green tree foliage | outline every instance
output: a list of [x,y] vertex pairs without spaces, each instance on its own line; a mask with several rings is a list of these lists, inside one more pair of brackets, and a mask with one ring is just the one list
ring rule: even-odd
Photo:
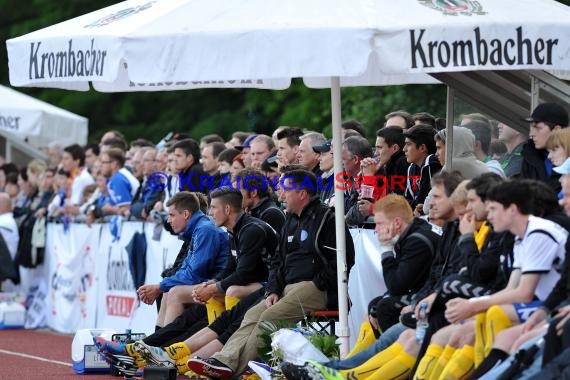
[[[188,133],[196,138],[209,133],[218,133],[227,138],[236,130],[250,130],[260,133],[269,133],[279,125],[298,126],[331,134],[330,94],[328,90],[307,89],[300,80],[295,80],[289,89],[280,91],[229,89],[214,89],[164,92],[107,94],[90,91],[86,93],[51,89],[23,88],[18,90],[89,118],[90,130],[89,141],[97,141],[106,130],[113,129],[122,130],[128,139],[141,137],[157,141],[171,130]],[[342,111],[344,120],[357,119],[367,127],[371,139],[374,135],[374,131],[382,126],[385,114],[396,109],[405,109],[411,112],[425,111],[443,117],[445,110],[445,88],[441,85],[430,85],[414,86],[402,86],[346,88],[342,90]],[[87,0],[0,0],[1,9],[5,10],[0,17],[0,33],[3,40],[22,35],[118,2],[110,0],[91,1]],[[6,49],[0,49],[0,83],[9,85]],[[565,4],[570,5],[570,0],[563,0]]]

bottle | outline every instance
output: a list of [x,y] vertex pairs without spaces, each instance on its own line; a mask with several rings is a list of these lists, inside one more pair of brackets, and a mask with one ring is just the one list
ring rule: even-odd
[[422,344],[426,334],[428,326],[429,326],[428,322],[427,307],[428,306],[426,302],[422,302],[420,305],[419,315],[418,319],[416,323],[416,341],[418,344]]

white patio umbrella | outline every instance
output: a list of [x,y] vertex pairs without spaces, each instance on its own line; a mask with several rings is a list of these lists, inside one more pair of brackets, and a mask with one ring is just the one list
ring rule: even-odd
[[[98,91],[149,91],[204,87],[252,87],[278,89],[288,87],[291,78],[302,77],[308,87],[331,87],[335,172],[341,171],[340,86],[401,84],[434,82],[428,73],[459,72],[477,70],[556,70],[565,75],[570,71],[570,9],[551,0],[398,0],[131,0],[7,41],[11,84],[18,86],[39,86],[86,90],[90,81]],[[345,352],[348,340],[347,317],[344,223],[342,202],[338,202],[336,215],[339,286],[340,335]],[[337,188],[335,197],[342,199],[342,192]]]
[[88,125],[88,120],[84,117],[75,114],[4,86],[0,86],[0,131],[10,139],[28,143],[35,148],[47,148],[49,143],[57,141],[62,146],[70,145],[75,143],[83,145],[87,143]]

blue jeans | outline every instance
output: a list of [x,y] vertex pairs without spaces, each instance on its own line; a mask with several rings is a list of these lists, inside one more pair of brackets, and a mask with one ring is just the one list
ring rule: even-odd
[[342,360],[335,360],[324,363],[327,367],[339,370],[355,368],[364,363],[378,353],[384,350],[397,341],[398,338],[402,332],[409,329],[400,323],[397,323],[384,332],[371,346],[359,353],[349,358]]

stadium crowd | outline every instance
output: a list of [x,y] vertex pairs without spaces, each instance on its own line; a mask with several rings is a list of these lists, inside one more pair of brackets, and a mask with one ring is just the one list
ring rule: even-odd
[[[263,321],[300,321],[307,312],[337,308],[334,205],[344,203],[346,226],[348,267],[353,266],[355,254],[348,227],[374,228],[382,250],[378,252],[387,292],[372,299],[356,343],[346,358],[323,363],[308,361],[303,367],[284,362],[281,368],[287,379],[438,379],[497,378],[508,370],[542,377],[569,369],[570,293],[567,235],[570,230],[570,133],[567,109],[556,103],[543,103],[523,117],[530,126],[527,134],[479,114],[463,114],[450,143],[442,120],[423,112],[413,115],[401,110],[388,114],[372,145],[359,121],[342,123],[342,173],[334,173],[332,141],[319,132],[281,126],[270,136],[236,131],[228,142],[217,135],[207,135],[197,141],[182,134],[170,134],[157,144],[140,138],[128,144],[118,131],[108,131],[97,145],[50,146],[48,161],[34,160],[24,168],[6,162],[0,168],[0,250],[10,253],[1,257],[0,265],[34,267],[42,262],[41,225],[50,220],[92,223],[100,221],[138,220],[158,224],[184,241],[174,265],[163,272],[161,283],[142,285],[137,291],[141,301],[159,307],[155,333],[138,342],[123,344],[94,338],[100,354],[131,376],[146,364],[176,367],[180,373],[226,379],[241,375],[256,356]],[[423,304],[427,312],[428,329],[418,334],[415,327]],[[17,290],[17,275],[2,282],[2,290]],[[335,200],[334,187],[342,184],[344,199]],[[453,144],[453,159],[446,158],[446,144]]]

